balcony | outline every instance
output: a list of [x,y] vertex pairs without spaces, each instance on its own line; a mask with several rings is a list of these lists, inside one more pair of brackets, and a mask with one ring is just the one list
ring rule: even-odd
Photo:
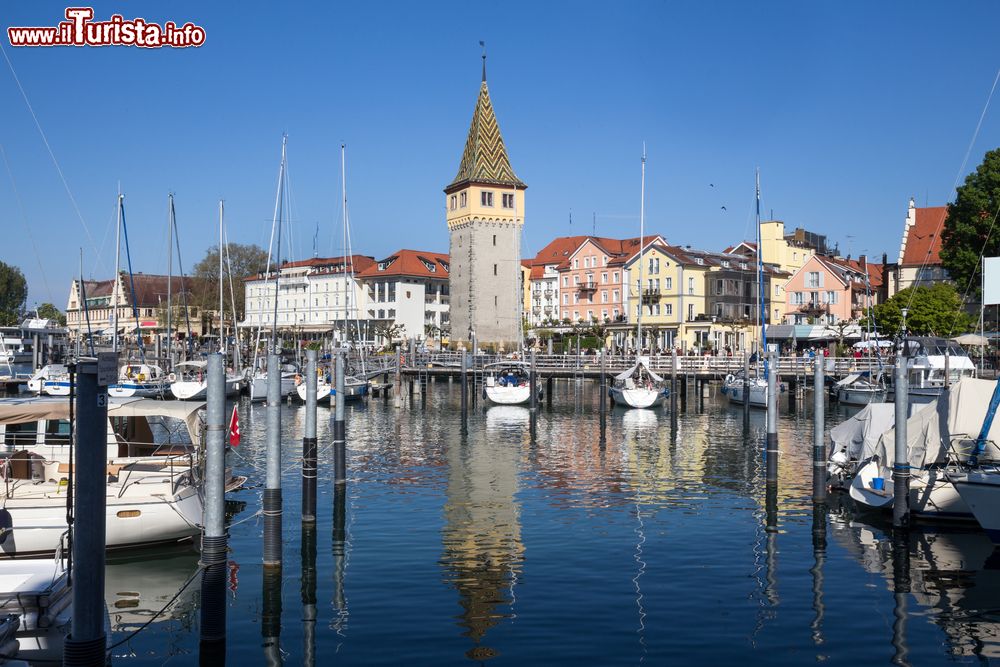
[[543,307],[543,310],[545,314],[549,314],[553,312],[553,308],[551,305],[547,305]]
[[659,300],[661,296],[660,288],[647,288],[642,291],[642,298],[643,302],[654,302]]
[[578,291],[582,293],[591,293],[595,292],[597,288],[597,284],[592,282],[583,283],[576,286]]
[[546,289],[541,293],[543,294],[545,298],[551,298],[555,292],[551,289]]

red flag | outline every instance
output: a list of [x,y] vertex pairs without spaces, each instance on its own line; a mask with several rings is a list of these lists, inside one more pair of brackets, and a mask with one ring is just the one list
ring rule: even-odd
[[229,429],[229,444],[232,446],[239,446],[241,438],[240,433],[240,428],[237,407],[234,406]]

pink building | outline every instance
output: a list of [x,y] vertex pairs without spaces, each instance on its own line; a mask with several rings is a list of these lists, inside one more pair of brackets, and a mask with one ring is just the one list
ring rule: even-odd
[[[587,323],[593,320],[614,322],[626,320],[628,295],[627,290],[628,273],[625,266],[629,259],[639,251],[639,238],[621,240],[598,237],[587,237],[557,268],[559,276],[559,320],[575,322],[582,320]],[[666,243],[658,234],[645,237],[647,245],[655,242]]]
[[799,270],[794,273],[785,285],[786,301],[785,324],[834,324],[841,321],[856,321],[865,315],[866,310],[874,303],[874,298],[882,284],[884,265],[869,263],[863,254],[857,261],[820,255],[813,255]]

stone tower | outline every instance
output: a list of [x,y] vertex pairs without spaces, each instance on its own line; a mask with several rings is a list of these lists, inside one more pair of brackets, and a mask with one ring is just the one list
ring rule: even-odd
[[520,240],[523,221],[525,184],[517,178],[511,166],[490,99],[487,85],[484,55],[483,76],[467,139],[457,175],[445,189],[447,218],[450,235],[450,299],[451,340],[461,344],[475,339],[480,346],[492,344],[511,350],[520,339],[521,302]]

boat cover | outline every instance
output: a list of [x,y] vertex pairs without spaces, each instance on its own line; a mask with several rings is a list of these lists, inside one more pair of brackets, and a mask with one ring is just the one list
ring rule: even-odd
[[850,459],[863,460],[872,456],[883,433],[894,426],[895,419],[894,404],[890,403],[870,403],[857,413],[835,427],[830,432],[830,436],[833,443],[833,452],[845,451]]
[[835,386],[839,387],[842,386],[851,384],[862,376],[859,374],[850,374],[837,382]]
[[[186,422],[190,434],[197,434],[199,430],[198,412],[205,407],[205,403],[201,402],[167,401],[140,398],[110,399],[108,403],[108,417],[144,417],[157,416],[177,418]],[[54,420],[69,420],[69,401],[64,398],[17,398],[0,400],[0,423],[7,424],[25,423],[47,419]]]
[[655,382],[663,382],[663,378],[656,374],[648,365],[645,361],[646,360],[639,358],[634,365],[625,371],[615,376],[615,380],[623,381],[633,375],[638,370],[640,366],[644,369]]

